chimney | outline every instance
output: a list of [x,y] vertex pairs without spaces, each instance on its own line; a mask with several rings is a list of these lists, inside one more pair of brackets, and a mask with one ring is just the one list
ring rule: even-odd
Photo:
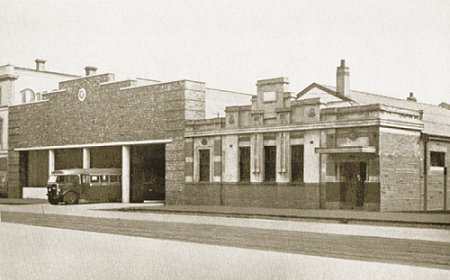
[[92,66],[87,66],[83,69],[85,69],[85,75],[87,76],[91,76],[96,74],[97,68]]
[[417,102],[417,99],[413,96],[413,92],[410,92],[409,97],[407,97],[407,100],[410,101]]
[[349,83],[349,68],[345,66],[345,60],[341,59],[340,65],[337,69],[336,76],[336,90],[338,95],[347,96],[349,95],[350,88]]
[[36,71],[45,71],[45,66],[46,60],[41,59],[37,59],[35,60],[36,66]]

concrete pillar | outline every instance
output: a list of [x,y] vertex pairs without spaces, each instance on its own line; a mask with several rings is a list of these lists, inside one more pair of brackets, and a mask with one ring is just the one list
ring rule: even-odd
[[53,150],[49,150],[48,161],[48,166],[49,176],[55,169],[55,151]]
[[131,162],[130,153],[130,146],[122,146],[122,203],[129,203],[130,201],[130,160]]
[[250,165],[251,169],[251,174],[250,178],[251,182],[262,182],[263,180],[264,168],[264,148],[263,135],[261,134],[253,134],[255,135],[251,135],[251,140],[250,138],[251,146],[251,161]]
[[83,163],[82,167],[83,169],[87,169],[90,168],[90,149],[88,148],[83,148]]
[[289,163],[290,165],[290,145],[289,134],[286,132],[281,132],[277,134],[276,147],[276,182],[280,183],[284,183],[289,182],[290,178],[290,168]]

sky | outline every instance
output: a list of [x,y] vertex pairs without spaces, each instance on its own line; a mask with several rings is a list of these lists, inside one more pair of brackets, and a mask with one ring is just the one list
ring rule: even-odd
[[33,68],[35,58],[47,59],[46,70],[84,75],[84,66],[91,65],[98,67],[98,73],[113,72],[119,77],[142,77],[165,81],[188,79],[205,82],[209,87],[256,93],[256,80],[283,76],[289,78],[291,91],[297,93],[314,82],[335,86],[336,68],[342,58],[350,68],[350,89],[382,94],[403,99],[413,92],[419,102],[438,104],[444,101],[450,104],[450,0],[369,1],[359,0],[321,1],[204,1],[196,0],[174,1],[66,1],[22,1],[0,0],[0,65],[9,64]]

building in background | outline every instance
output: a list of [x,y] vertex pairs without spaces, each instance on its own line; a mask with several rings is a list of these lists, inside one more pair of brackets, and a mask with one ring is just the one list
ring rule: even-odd
[[40,101],[10,106],[9,132],[8,193],[9,197],[23,197],[28,193],[45,198],[47,176],[52,170],[71,168],[122,168],[122,202],[138,202],[147,199],[164,199],[167,204],[196,204],[317,209],[358,209],[382,211],[437,210],[446,209],[448,204],[446,168],[449,164],[450,138],[450,111],[446,107],[419,103],[411,93],[405,100],[350,90],[348,66],[342,60],[336,71],[336,87],[314,83],[298,93],[288,91],[288,78],[277,78],[258,81],[256,95],[207,88],[205,83],[188,80],[144,83],[136,79],[116,80],[113,74],[97,74],[88,68],[85,76],[60,82],[57,90],[42,94]]
[[45,70],[45,65],[46,61],[41,59],[35,59],[36,65],[34,69],[9,65],[0,66],[0,155],[0,196],[6,194],[7,168],[8,138],[8,117],[9,107],[20,104],[36,102],[40,101],[44,92],[46,91],[58,88],[58,83],[61,81],[78,77],[78,76],[69,74],[50,71]]

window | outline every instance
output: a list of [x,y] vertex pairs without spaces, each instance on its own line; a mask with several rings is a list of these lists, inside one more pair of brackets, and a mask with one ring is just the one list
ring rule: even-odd
[[250,180],[250,147],[240,147],[239,162],[239,171],[240,181],[247,182],[251,181]]
[[430,166],[441,167],[445,167],[445,153],[443,152],[435,152],[431,151],[430,154]]
[[71,175],[69,176],[68,177],[68,182],[75,183],[79,183],[80,179],[79,181],[79,176],[75,175]]
[[91,183],[98,183],[99,181],[99,177],[100,176],[92,175],[90,179],[91,179]]
[[199,168],[200,166],[199,175],[199,181],[203,181],[206,182],[210,181],[210,150],[202,149],[204,150],[199,150]]
[[264,175],[264,180],[268,182],[274,182],[276,179],[276,146],[264,146],[264,168],[265,166]]
[[79,183],[79,177],[76,175],[64,175],[62,176],[57,176],[56,182],[61,183]]
[[21,91],[20,92],[22,100],[22,104],[28,103],[30,102],[34,102],[36,97],[34,91],[28,88]]
[[100,177],[100,181],[103,183],[108,182],[108,176],[106,175],[101,175]]
[[89,175],[81,175],[82,181],[82,183],[88,183],[89,181]]
[[294,145],[296,146],[291,146],[291,164],[292,182],[303,182],[304,174],[304,146],[302,145]]
[[65,176],[57,176],[56,181],[57,183],[61,183],[65,181]]
[[118,176],[116,175],[111,175],[110,178],[110,182],[118,182],[119,180],[118,181]]

